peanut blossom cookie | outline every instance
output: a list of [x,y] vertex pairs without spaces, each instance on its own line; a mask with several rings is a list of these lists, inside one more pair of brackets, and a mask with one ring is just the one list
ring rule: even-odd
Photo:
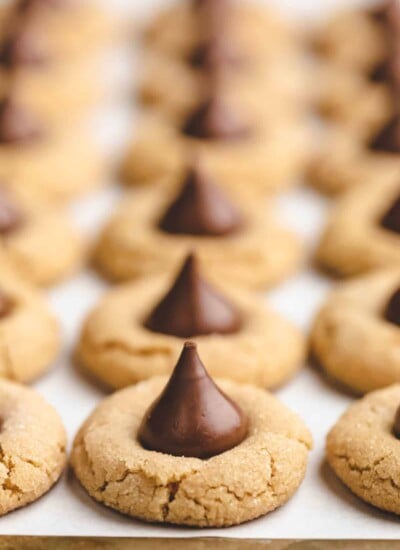
[[[76,476],[91,496],[100,502],[121,512],[146,521],[203,527],[222,527],[242,523],[266,514],[287,502],[298,488],[305,474],[309,450],[312,444],[311,435],[301,420],[270,394],[252,386],[217,379],[217,385],[209,376],[197,353],[196,344],[186,343],[171,378],[156,377],[116,393],[102,402],[82,426],[74,442],[71,460]],[[236,364],[233,356],[230,367]]]
[[60,347],[60,338],[58,322],[48,308],[41,295],[16,274],[9,265],[1,247],[0,252],[1,267],[0,273],[0,377],[23,382],[29,382],[41,375],[51,364],[55,359]]
[[149,118],[139,129],[125,156],[121,171],[122,179],[129,185],[141,185],[177,177],[183,171],[187,158],[198,154],[215,177],[233,189],[242,189],[244,185],[249,195],[259,194],[267,191],[276,191],[293,184],[295,179],[305,166],[307,154],[307,133],[296,115],[290,114],[283,118],[262,116],[248,105],[236,106],[228,100],[217,90],[213,88],[206,99],[177,126],[160,117]]
[[34,114],[18,104],[14,96],[10,94],[0,102],[0,181],[12,190],[31,199],[50,201],[63,201],[74,198],[86,192],[99,183],[103,166],[97,147],[84,134],[62,131],[45,127]]
[[388,38],[389,34],[400,29],[400,8],[397,0],[384,1],[372,9],[356,9],[343,12],[335,16],[322,27],[314,38],[314,44],[316,51],[328,61],[332,61],[366,74],[374,69],[386,60],[390,42]]
[[382,72],[376,72],[367,79],[361,73],[332,64],[320,67],[316,75],[316,85],[315,100],[319,112],[323,117],[345,126],[362,138],[371,136],[381,128],[383,124],[389,120],[393,112],[392,102],[393,86],[391,82],[391,75],[385,72],[390,70],[382,67]]
[[267,60],[250,59],[238,49],[233,39],[223,34],[219,33],[210,37],[198,57],[187,63],[158,52],[150,51],[145,55],[139,87],[139,96],[143,103],[160,110],[175,121],[199,104],[207,92],[210,78],[219,75],[225,95],[232,94],[242,101],[252,99],[262,113],[269,110],[272,114],[276,109],[280,109],[284,117],[286,107],[293,108],[294,103],[301,107],[305,102],[308,94],[305,90],[303,68],[297,55],[292,52],[279,55]]
[[383,179],[399,178],[400,174],[400,114],[394,113],[382,127],[371,136],[366,135],[362,140],[357,133],[348,129],[337,128],[331,131],[327,138],[322,150],[311,164],[309,172],[310,183],[321,191],[332,195],[340,193],[358,184],[364,185],[368,182]]
[[[295,48],[283,48],[281,52],[273,48],[265,52],[251,51],[242,44],[231,27],[231,12],[233,7],[229,2],[222,5],[211,2],[211,13],[199,5],[199,17],[202,23],[201,42],[187,57],[173,57],[167,52],[152,48],[146,52],[139,91],[142,101],[173,115],[185,112],[199,103],[207,90],[209,74],[223,74],[225,91],[234,90],[240,98],[253,96],[262,108],[269,107],[272,111],[280,107],[284,113],[289,101],[299,104],[301,99],[305,100],[304,69]],[[224,17],[213,17],[214,10],[219,11],[223,8]],[[266,44],[270,45],[272,40],[265,40]]]
[[363,135],[371,136],[383,123],[387,121],[392,113],[392,95],[396,97],[400,86],[399,71],[400,52],[399,47],[400,19],[400,9],[399,12],[399,21],[392,17],[385,18],[386,26],[387,52],[385,58],[375,65],[366,73],[355,70],[354,67],[345,67],[339,62],[324,63],[318,73],[317,95],[320,109],[324,115],[343,124],[349,125]]
[[400,266],[400,181],[397,174],[393,174],[392,178],[383,178],[360,185],[344,194],[334,208],[316,253],[317,262],[323,267],[337,274],[349,276],[361,273],[381,267]]
[[153,376],[169,374],[172,362],[179,352],[183,339],[194,336],[201,345],[203,354],[213,376],[220,376],[265,387],[274,387],[281,384],[294,374],[301,365],[304,357],[304,339],[298,330],[287,321],[265,308],[258,298],[243,289],[226,284],[213,286],[202,277],[194,255],[188,257],[175,280],[164,276],[143,279],[111,290],[89,316],[84,325],[77,351],[79,363],[103,382],[110,386],[119,388]]
[[[171,272],[187,253],[194,248],[208,271],[221,280],[228,280],[253,287],[270,286],[292,272],[299,265],[301,246],[295,234],[280,227],[266,213],[261,201],[246,201],[241,210],[223,192],[200,162],[196,162],[190,167],[178,192],[175,197],[169,192],[159,188],[143,190],[124,200],[122,205],[103,230],[95,250],[95,261],[100,270],[113,280],[121,281],[155,273]],[[241,204],[239,195],[236,204]]]
[[93,106],[101,98],[101,86],[96,63],[83,57],[79,59],[64,59],[56,52],[52,51],[46,39],[47,35],[28,20],[23,20],[11,25],[5,32],[0,41],[0,95],[6,94],[8,90],[12,89],[19,104],[36,113],[40,119],[50,123],[59,122],[64,124]]
[[0,464],[0,516],[33,502],[39,498],[50,489],[60,476],[66,461],[66,433],[60,417],[54,408],[49,404],[35,391],[12,382],[0,380],[0,415],[2,420],[0,438],[1,455]]
[[215,2],[211,0],[185,0],[174,4],[151,21],[144,33],[144,40],[146,45],[156,50],[185,59],[189,59],[202,48],[207,31],[212,24],[223,29],[229,28],[229,32],[234,36],[241,50],[251,57],[263,55],[271,55],[284,48],[293,47],[293,34],[291,29],[274,13],[264,6],[259,6],[255,3],[244,1],[231,1],[227,0]]
[[394,268],[390,270],[379,271],[344,284],[334,291],[317,316],[311,336],[312,349],[323,369],[330,375],[356,392],[366,392],[400,382],[400,365],[399,361],[400,347],[400,268]]
[[50,205],[38,204],[27,201],[13,194],[0,186],[0,243],[8,260],[23,277],[38,285],[50,285],[58,282],[70,275],[81,265],[85,249],[83,240],[66,215],[60,208],[56,209]]
[[327,460],[336,474],[347,487],[360,498],[376,507],[400,515],[400,385],[396,384],[385,389],[371,393],[349,407],[330,432],[327,439],[326,452]]

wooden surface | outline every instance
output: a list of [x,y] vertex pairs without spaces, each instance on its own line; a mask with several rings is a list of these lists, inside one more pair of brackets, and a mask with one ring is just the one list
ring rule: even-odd
[[312,541],[268,540],[246,540],[215,538],[170,539],[166,538],[100,538],[84,537],[80,538],[60,537],[16,537],[0,536],[0,550],[116,550],[209,550],[259,550],[263,549],[272,550],[400,550],[400,541]]

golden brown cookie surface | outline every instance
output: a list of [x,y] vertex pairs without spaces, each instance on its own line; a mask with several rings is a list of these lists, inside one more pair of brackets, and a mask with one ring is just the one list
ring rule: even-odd
[[0,292],[1,296],[0,304],[2,312],[0,320],[0,377],[23,382],[29,382],[41,375],[55,359],[60,347],[60,338],[58,322],[48,308],[42,296],[23,280],[19,276],[9,265],[7,257],[1,248]]
[[[183,338],[154,332],[144,326],[145,319],[171,285],[171,277],[159,276],[124,285],[107,293],[85,322],[77,350],[77,355],[82,366],[107,385],[119,388],[156,375],[167,374],[182,345]],[[233,334],[214,334],[199,336],[195,339],[201,344],[202,355],[211,375],[229,378],[242,382],[268,387],[279,386],[300,367],[304,354],[304,338],[293,325],[261,304],[258,299],[244,290],[227,285],[215,284],[216,289],[236,306],[244,317],[242,329]]]
[[381,509],[399,514],[400,510],[399,448],[400,442],[393,434],[393,429],[396,411],[400,402],[400,386],[396,384],[385,389],[371,393],[349,407],[330,432],[327,439],[326,452],[328,462],[338,476],[348,488],[365,501]]
[[249,433],[243,442],[230,450],[206,460],[174,456],[144,449],[136,438],[145,411],[166,384],[166,377],[156,377],[152,379],[116,393],[102,402],[82,426],[75,440],[71,461],[76,475],[89,494],[98,501],[119,511],[147,521],[179,524],[203,527],[234,525],[263,515],[283,504],[292,496],[304,477],[308,452],[311,446],[311,436],[301,420],[270,394],[250,386],[217,380],[218,385],[247,413],[250,422]]
[[385,310],[392,295],[400,286],[400,268],[374,273],[343,284],[333,292],[316,317],[311,335],[312,349],[322,368],[331,376],[355,392],[362,393],[381,388],[400,381],[400,367],[398,359],[400,351],[399,342],[399,327],[385,318]]
[[334,207],[317,250],[316,257],[321,266],[335,273],[346,276],[359,274],[381,267],[399,266],[400,262],[400,252],[399,248],[400,236],[395,230],[391,230],[384,226],[384,218],[400,194],[400,187],[397,173],[393,172],[391,177],[385,176],[366,183],[361,182],[342,196]]

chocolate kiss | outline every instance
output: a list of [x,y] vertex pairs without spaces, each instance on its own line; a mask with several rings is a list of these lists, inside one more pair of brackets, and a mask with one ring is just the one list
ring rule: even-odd
[[15,144],[30,142],[35,141],[43,135],[42,127],[30,113],[15,103],[12,98],[7,98],[0,103],[0,143]]
[[139,440],[145,448],[171,455],[202,458],[209,458],[224,452],[240,444],[246,437],[248,430],[248,419],[237,405],[218,388],[208,374],[197,353],[196,344],[187,341],[166,388],[146,412],[139,430]]
[[400,439],[400,406],[399,406],[396,411],[393,428],[393,432],[396,438],[399,439]]
[[17,229],[21,226],[24,220],[22,213],[13,202],[9,197],[5,190],[0,188],[0,235],[7,235],[11,233]]
[[226,105],[219,95],[214,93],[191,114],[186,121],[183,127],[183,132],[188,136],[201,139],[218,140],[238,140],[247,137],[250,132],[249,126],[244,123],[233,109]]
[[384,316],[386,320],[400,327],[400,287],[391,297],[386,306]]
[[381,220],[381,226],[393,232],[400,233],[400,195],[394,202],[384,215]]
[[39,33],[27,28],[27,25],[19,25],[14,29],[6,39],[3,44],[0,51],[0,62],[7,66],[12,68],[22,65],[30,65],[37,66],[44,65],[49,59],[48,52],[46,52],[40,35]]
[[400,153],[400,119],[399,115],[394,116],[373,139],[370,143],[370,148],[377,151],[381,152],[392,153]]
[[231,304],[205,281],[201,278],[195,257],[191,254],[187,257],[181,270],[171,288],[152,311],[143,325],[151,331],[184,338],[212,334],[231,334],[237,332],[242,326],[241,316],[235,307]]
[[226,37],[224,33],[214,33],[207,41],[199,45],[192,53],[189,59],[189,63],[193,66],[202,69],[213,70],[228,67],[240,67],[243,63],[243,58],[231,42]]
[[242,227],[243,221],[239,212],[230,202],[201,166],[197,163],[189,172],[179,194],[167,209],[158,226],[164,231],[173,234],[183,234],[203,236],[220,236],[233,233]]

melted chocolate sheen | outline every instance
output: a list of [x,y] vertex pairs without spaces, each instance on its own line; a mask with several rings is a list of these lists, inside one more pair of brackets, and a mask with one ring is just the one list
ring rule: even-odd
[[193,255],[189,255],[171,288],[153,310],[145,321],[144,326],[154,332],[166,334],[184,338],[212,334],[231,334],[237,332],[242,327],[242,319],[240,314],[234,306],[230,303],[205,281],[201,278],[196,260]]
[[390,153],[400,153],[400,120],[399,116],[394,116],[373,139],[370,143],[370,148],[379,152]]
[[0,63],[12,68],[22,65],[27,65],[40,66],[46,64],[49,59],[48,52],[46,52],[39,33],[21,25],[14,30],[7,38],[0,49]]
[[381,226],[388,230],[395,232],[400,234],[400,195],[390,207],[384,215],[381,220]]
[[4,190],[0,188],[0,235],[7,235],[13,232],[19,228],[23,224],[24,220],[22,213],[12,201]]
[[213,97],[204,103],[189,116],[184,125],[183,132],[188,136],[200,139],[219,140],[239,140],[248,137],[250,133],[250,129],[237,115],[234,110],[231,110],[219,97]]
[[220,390],[209,376],[197,353],[196,344],[188,342],[184,347],[178,362],[166,387],[160,396],[151,406],[144,416],[139,432],[139,441],[147,449],[177,456],[195,457],[205,459],[222,453],[240,444],[246,437],[248,430],[248,420],[240,408]]
[[400,287],[391,297],[386,306],[384,316],[386,320],[400,327]]
[[179,194],[167,209],[159,224],[160,228],[164,231],[173,234],[184,234],[200,236],[218,236],[227,235],[235,232],[242,227],[243,221],[239,211],[230,202],[201,166],[196,165],[190,170]]
[[17,144],[30,143],[36,141],[42,137],[43,133],[42,128],[36,119],[27,111],[15,103],[11,98],[3,100],[0,104],[0,143],[7,144]]

